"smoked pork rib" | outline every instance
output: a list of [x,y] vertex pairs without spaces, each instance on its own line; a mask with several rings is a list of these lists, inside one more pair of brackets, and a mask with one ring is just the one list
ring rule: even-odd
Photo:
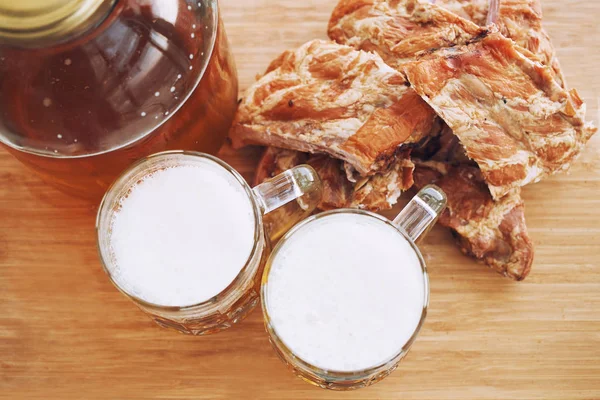
[[552,67],[555,72],[557,82],[564,87],[565,83],[563,75],[550,38],[548,34],[542,26],[542,9],[540,0],[490,0],[491,3],[487,22],[495,24],[503,35],[511,39],[521,46],[527,49],[536,55],[540,60],[544,64]]
[[514,189],[539,180],[545,176],[567,168],[596,130],[591,123],[585,123],[585,106],[575,90],[567,92],[556,83],[551,69],[531,60],[522,54],[514,43],[497,32],[493,32],[465,46],[439,50],[403,67],[412,86],[448,125],[464,147],[469,158],[478,164],[494,199],[499,199]]
[[430,140],[425,146],[414,150],[416,167],[414,174],[415,187],[420,188],[431,183],[437,184],[445,190],[448,200],[448,207],[439,220],[440,224],[451,229],[462,252],[484,262],[498,272],[518,280],[524,279],[531,267],[533,256],[533,245],[528,236],[523,213],[523,203],[519,195],[519,189],[515,189],[498,201],[493,200],[480,171],[476,164],[469,160],[457,138],[447,126],[442,129],[440,134]]
[[384,170],[394,161],[399,145],[416,142],[429,133],[435,122],[435,113],[414,91],[410,90],[402,74],[385,64],[379,56],[327,41],[315,40],[305,44],[295,51],[286,51],[271,64],[266,74],[248,89],[238,109],[230,134],[234,148],[249,144],[256,144],[286,148],[311,153],[325,153],[347,162],[362,175],[371,175]]
[[462,252],[483,262],[499,273],[519,281],[525,279],[531,268],[534,255],[534,248],[528,234],[524,216],[524,204],[520,195],[520,189],[513,190],[497,201],[493,200],[480,172],[476,166],[462,165],[453,166],[447,163],[431,161],[417,164],[414,174],[415,186],[420,188],[430,183],[435,183],[446,193],[448,201],[446,209],[439,219],[440,224],[451,229]]
[[460,16],[461,17],[471,21],[480,26],[485,26],[487,23],[488,14],[489,10],[490,0],[431,0],[430,2],[440,6]]
[[389,65],[397,69],[404,63],[412,60],[415,55],[424,51],[463,44],[485,31],[473,23],[439,6],[417,0],[341,0],[334,10],[329,22],[328,33],[329,37],[339,43],[346,44],[362,50],[376,52]]
[[387,171],[364,178],[355,183],[348,181],[343,166],[343,162],[323,154],[312,155],[292,150],[270,147],[265,150],[259,163],[255,177],[255,185],[260,184],[265,180],[299,164],[309,164],[317,171],[323,184],[323,197],[318,209],[325,210],[350,207],[377,211],[390,209],[397,201],[402,192],[409,189],[413,184],[412,176],[414,165],[411,161],[407,151],[400,153]]
[[540,0],[430,0],[430,2],[440,6],[480,26],[495,24],[503,35],[514,40],[517,44],[533,53],[536,59],[544,64],[552,67],[556,75],[555,79],[562,87],[566,85],[562,71],[549,36],[542,26],[542,12]]

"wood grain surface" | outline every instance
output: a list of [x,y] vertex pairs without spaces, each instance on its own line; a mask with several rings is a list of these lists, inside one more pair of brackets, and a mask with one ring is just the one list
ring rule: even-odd
[[[258,310],[239,326],[211,337],[191,337],[158,328],[111,285],[101,268],[96,254],[94,225],[95,207],[60,193],[29,172],[5,152],[0,150],[0,399],[153,399],[343,399],[600,399],[600,135],[594,138],[569,174],[561,175],[524,189],[527,222],[537,250],[532,273],[525,283],[513,283],[458,253],[447,230],[435,228],[422,247],[429,266],[431,283],[431,305],[426,323],[410,354],[395,373],[374,387],[341,394],[315,388],[294,377],[276,357],[267,339]],[[246,88],[279,52],[314,38],[324,38],[327,20],[336,0],[222,0],[222,12],[239,71],[241,88]],[[600,23],[600,2],[593,0],[544,0],[545,19],[570,86],[577,88],[588,103],[589,117],[597,122],[600,99]],[[256,149],[235,153],[225,147],[221,155],[250,179],[256,160]]]

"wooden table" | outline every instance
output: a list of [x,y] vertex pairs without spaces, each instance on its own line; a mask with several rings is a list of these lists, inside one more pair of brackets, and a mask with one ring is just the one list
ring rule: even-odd
[[[436,227],[423,246],[431,273],[431,307],[425,326],[411,353],[396,372],[373,387],[349,393],[338,393],[315,388],[294,377],[276,357],[264,333],[260,312],[254,312],[248,320],[227,332],[207,337],[189,337],[158,328],[110,285],[96,256],[94,224],[95,207],[63,195],[39,180],[5,152],[0,152],[0,398],[57,399],[77,398],[276,399],[292,398],[421,399],[600,399],[600,138],[598,134],[569,173],[524,189],[528,227],[537,249],[533,271],[525,283],[513,283],[458,253],[448,232]],[[242,90],[283,50],[325,35],[326,23],[336,0],[222,0],[223,16],[237,61]],[[588,104],[590,118],[597,120],[600,99],[599,2],[588,0],[545,0],[546,24],[553,38],[570,86],[578,88]],[[234,153],[225,148],[221,155],[251,178],[257,152]]]

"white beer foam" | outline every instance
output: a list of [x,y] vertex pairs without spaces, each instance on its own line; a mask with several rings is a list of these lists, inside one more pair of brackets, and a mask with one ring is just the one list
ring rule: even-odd
[[289,349],[306,362],[325,370],[344,371],[355,371],[374,367],[391,359],[401,351],[419,324],[425,301],[425,279],[418,257],[406,239],[391,226],[372,217],[353,214],[334,214],[314,221],[302,227],[286,242],[274,257],[268,279],[266,306],[275,332]]
[[188,306],[208,300],[222,291],[233,281],[245,264],[250,254],[254,243],[255,223],[252,204],[242,185],[225,169],[211,160],[201,159],[189,164],[171,167],[152,173],[134,186],[126,198],[121,199],[121,208],[113,217],[110,244],[116,263],[111,274],[116,282],[128,293],[155,304],[167,306]]

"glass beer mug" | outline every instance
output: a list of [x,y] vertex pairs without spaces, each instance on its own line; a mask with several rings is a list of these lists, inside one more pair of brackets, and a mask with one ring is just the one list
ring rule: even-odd
[[216,153],[224,141],[235,111],[237,99],[237,76],[216,0],[0,0],[0,141],[10,153],[49,182],[68,193],[99,200],[113,180],[128,166],[142,157],[164,150],[185,149]]
[[261,290],[262,306],[267,333],[277,354],[299,377],[312,384],[329,389],[346,390],[364,387],[379,381],[391,373],[410,349],[425,319],[429,296],[428,276],[424,260],[416,244],[435,222],[445,208],[446,198],[441,189],[431,185],[422,189],[400,213],[393,222],[377,214],[359,210],[345,209],[327,212],[310,217],[287,232],[271,253],[264,271]]
[[[321,200],[321,182],[315,171],[309,166],[297,166],[253,188],[233,169],[221,160],[203,153],[179,151],[170,151],[153,155],[136,163],[120,176],[107,192],[99,208],[96,225],[99,254],[105,270],[115,286],[161,326],[173,328],[181,332],[200,335],[220,331],[243,319],[259,301],[260,276],[270,249],[270,242],[262,218],[294,202],[300,211],[288,215],[295,222],[309,215]],[[281,224],[288,225],[290,220],[281,220]]]

